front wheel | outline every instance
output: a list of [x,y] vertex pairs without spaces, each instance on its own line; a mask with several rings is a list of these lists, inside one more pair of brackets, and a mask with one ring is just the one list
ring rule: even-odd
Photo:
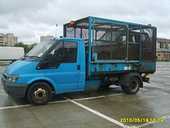
[[121,87],[124,92],[128,94],[135,94],[139,91],[141,84],[141,82],[137,76],[132,76],[134,75],[130,76],[132,75],[128,76],[124,78],[123,79],[121,82]]
[[27,93],[27,97],[28,101],[32,104],[39,105],[43,105],[48,103],[48,102],[51,98],[52,94],[52,90],[51,88],[47,83],[43,82],[36,82],[38,83],[34,83],[29,89]]

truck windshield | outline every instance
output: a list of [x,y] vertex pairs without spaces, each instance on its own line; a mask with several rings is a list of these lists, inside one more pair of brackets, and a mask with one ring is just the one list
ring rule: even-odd
[[55,42],[55,40],[51,40],[48,42],[42,42],[38,44],[32,49],[27,53],[26,57],[42,57],[45,52],[49,50],[49,47],[50,49]]

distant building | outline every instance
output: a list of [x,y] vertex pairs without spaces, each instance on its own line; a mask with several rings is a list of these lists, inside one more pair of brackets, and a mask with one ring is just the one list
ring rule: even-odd
[[4,44],[4,34],[0,33],[0,46],[3,46]]
[[54,38],[54,36],[48,35],[46,36],[40,36],[40,42],[47,42],[52,39]]
[[157,56],[157,60],[164,61],[170,61],[170,39],[158,38],[157,41],[157,47],[156,45],[157,49],[157,54],[156,52]]
[[13,35],[15,34],[12,33],[8,33],[6,34],[0,33],[0,46],[14,46],[17,42],[17,37]]

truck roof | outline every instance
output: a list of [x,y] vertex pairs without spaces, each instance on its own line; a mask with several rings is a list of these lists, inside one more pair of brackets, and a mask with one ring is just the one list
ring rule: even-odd
[[[86,22],[87,24],[89,20],[94,20],[92,21],[99,22],[101,25],[101,23],[106,24],[114,24],[119,25],[126,26],[130,28],[148,28],[155,27],[150,25],[152,24],[147,25],[143,24],[135,23],[124,21],[115,20],[111,19],[102,18],[91,16],[87,16],[89,17],[82,18],[75,21],[73,21],[77,24],[82,23],[84,22],[84,26]],[[65,24],[64,23],[64,27],[66,24],[66,26],[70,24],[70,22]],[[88,27],[88,24],[87,25]]]
[[54,38],[57,40],[64,40],[73,41],[71,40],[76,41],[83,41],[83,39],[81,38],[77,38],[71,37],[73,38],[69,37],[62,37],[58,38]]

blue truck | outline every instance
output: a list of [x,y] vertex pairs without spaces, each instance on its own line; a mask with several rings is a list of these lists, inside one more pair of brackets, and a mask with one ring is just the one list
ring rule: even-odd
[[38,105],[45,104],[51,99],[53,95],[63,93],[84,91],[93,88],[107,88],[113,84],[121,87],[124,92],[128,94],[136,94],[143,86],[143,82],[149,82],[148,75],[154,73],[156,69],[156,27],[150,25],[144,25],[135,23],[113,20],[89,16],[75,21],[72,21],[63,25],[63,37],[53,39],[48,42],[43,42],[34,47],[31,51],[22,58],[14,62],[7,67],[2,76],[2,82],[5,90],[9,95],[17,97],[25,97],[30,103]]

